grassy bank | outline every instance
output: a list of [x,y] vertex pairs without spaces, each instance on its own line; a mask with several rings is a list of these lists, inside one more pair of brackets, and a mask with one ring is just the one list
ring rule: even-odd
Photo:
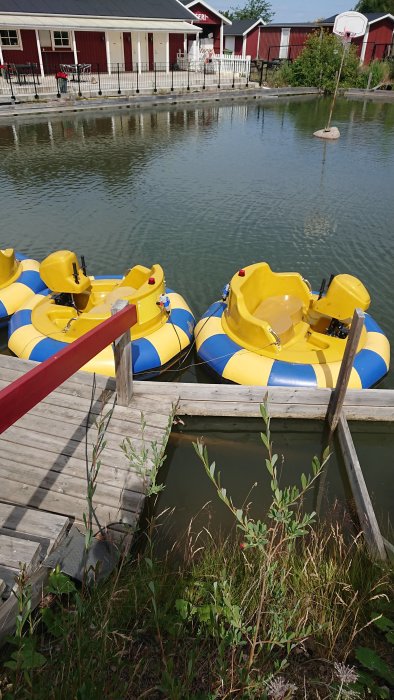
[[[34,618],[29,609],[28,588],[20,580],[20,623],[11,645],[2,651],[6,666],[2,678],[2,698],[45,698],[71,700],[159,698],[184,699],[244,698],[291,699],[389,698],[394,679],[391,664],[394,640],[393,568],[369,560],[361,535],[345,539],[340,523],[325,527],[316,523],[314,514],[303,511],[304,496],[321,474],[329,455],[313,459],[310,473],[302,476],[300,486],[282,487],[277,472],[278,457],[272,447],[269,417],[262,406],[264,426],[262,440],[271,481],[272,505],[260,521],[250,519],[247,506],[232,502],[202,443],[195,446],[201,461],[201,477],[213,481],[218,495],[234,517],[234,529],[224,540],[205,529],[195,533],[192,523],[165,556],[158,557],[156,546],[163,520],[173,517],[169,512],[150,519],[140,539],[144,546],[123,561],[110,579],[94,588],[78,587],[57,570],[51,576],[47,594]],[[157,492],[157,484],[150,485],[153,500]],[[131,450],[130,458],[133,463],[137,456]]]

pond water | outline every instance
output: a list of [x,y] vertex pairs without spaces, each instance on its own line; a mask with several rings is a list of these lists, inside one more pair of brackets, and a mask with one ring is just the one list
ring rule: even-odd
[[[205,527],[216,533],[220,530],[224,536],[234,527],[234,518],[219,498],[193,448],[193,444],[200,438],[207,445],[210,463],[216,461],[216,473],[220,472],[222,485],[233,499],[235,507],[242,507],[249,503],[251,517],[263,519],[271,502],[270,479],[265,463],[266,451],[261,440],[262,420],[217,418],[207,421],[200,418],[184,418],[184,425],[180,425],[171,433],[162,478],[165,488],[160,495],[155,511],[160,523],[160,542],[165,548],[184,541],[190,525],[194,535]],[[392,456],[394,448],[394,433],[390,424],[368,425],[356,422],[351,425],[351,431],[382,533],[390,541],[394,541],[394,483],[392,477]],[[328,443],[328,436],[321,421],[275,420],[271,422],[274,452],[278,453],[278,473],[281,485],[300,485],[301,473],[312,474],[311,462],[315,454],[320,458]],[[323,474],[310,490],[304,503],[307,512],[317,511],[319,517],[327,522],[340,521],[347,531],[352,531],[356,512],[339,446],[335,439],[331,447],[331,455]]]
[[[393,277],[394,104],[338,100],[334,120],[343,134],[338,142],[329,143],[313,138],[312,131],[325,125],[328,101],[317,98],[266,102],[216,103],[135,113],[127,110],[41,117],[25,121],[8,119],[0,121],[0,152],[1,174],[0,201],[1,220],[0,247],[11,246],[40,259],[55,249],[68,247],[85,256],[91,274],[120,273],[133,264],[163,264],[168,284],[185,295],[197,317],[205,311],[237,268],[264,259],[276,270],[298,270],[317,288],[331,273],[350,272],[362,278],[372,296],[371,312],[394,342],[394,307],[390,290]],[[205,373],[192,368],[183,373],[184,380],[207,380]],[[380,386],[394,388],[393,370]]]
[[[91,274],[120,273],[135,263],[162,263],[168,284],[184,294],[198,318],[218,295],[237,268],[266,259],[276,271],[297,270],[307,277],[315,288],[332,273],[347,272],[360,276],[372,295],[371,312],[394,344],[393,261],[394,104],[338,100],[334,120],[343,134],[338,142],[329,143],[313,138],[312,132],[325,125],[329,104],[322,98],[221,104],[217,103],[138,112],[122,109],[114,111],[0,121],[1,215],[0,247],[11,246],[39,259],[58,248],[70,248],[85,256]],[[158,507],[177,507],[175,526],[179,533],[207,501],[217,502],[190,443],[203,433],[208,439],[211,457],[217,459],[229,489],[241,504],[256,481],[259,485],[251,493],[256,515],[267,507],[269,494],[259,435],[260,421],[188,422],[185,428],[171,436],[165,475],[167,485]],[[392,459],[394,439],[392,427],[353,426],[355,441],[384,532],[388,533],[393,514]],[[276,423],[277,450],[284,454],[291,483],[307,468],[314,453],[320,453],[324,440],[321,426]],[[348,494],[343,465],[334,453],[321,497],[321,509],[327,516],[334,507],[345,508]],[[191,367],[181,374],[185,381],[209,381],[202,368]],[[225,509],[211,505],[212,517],[226,529],[230,524]],[[380,386],[394,389],[393,369]],[[314,508],[317,493],[314,489],[309,505]],[[0,343],[6,352],[6,339],[4,331]]]

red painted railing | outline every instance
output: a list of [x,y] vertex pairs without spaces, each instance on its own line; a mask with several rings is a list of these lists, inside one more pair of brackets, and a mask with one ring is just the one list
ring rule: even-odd
[[0,434],[3,432],[84,365],[136,323],[137,315],[135,305],[129,305],[84,335],[79,339],[71,343],[53,356],[35,367],[0,392]]

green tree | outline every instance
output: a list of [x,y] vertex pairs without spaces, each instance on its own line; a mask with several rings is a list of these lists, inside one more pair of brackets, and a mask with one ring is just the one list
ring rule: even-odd
[[394,14],[394,0],[360,0],[355,7],[355,10],[362,13],[383,12]]
[[224,11],[223,14],[231,20],[252,19],[256,20],[260,18],[265,22],[269,22],[272,18],[274,14],[271,3],[267,0],[247,0],[246,4],[242,7],[239,6],[235,7],[230,7],[229,10]]
[[[321,35],[317,32],[311,35],[306,42],[304,50],[292,64],[284,66],[285,78],[288,84],[295,86],[313,86],[318,87],[328,93],[334,90],[337,74],[341,61],[343,49],[342,43],[335,35],[325,32]],[[359,71],[359,59],[354,46],[349,46],[346,54],[341,77],[341,86],[346,87],[357,86]]]

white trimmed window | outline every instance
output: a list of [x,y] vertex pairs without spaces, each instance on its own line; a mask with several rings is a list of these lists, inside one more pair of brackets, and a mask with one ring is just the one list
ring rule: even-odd
[[70,32],[66,31],[53,31],[52,35],[53,37],[53,49],[69,48],[71,47],[70,38]]
[[0,29],[0,44],[2,48],[9,49],[21,49],[22,47],[19,30]]

